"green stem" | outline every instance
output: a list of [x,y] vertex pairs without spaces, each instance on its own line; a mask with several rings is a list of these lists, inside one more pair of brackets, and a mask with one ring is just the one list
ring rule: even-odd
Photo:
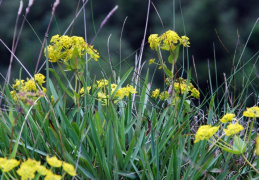
[[9,179],[9,176],[8,178],[7,173],[3,172],[3,175],[5,176],[2,176],[1,180],[3,177],[6,177],[6,179]]
[[[225,148],[234,148],[232,146],[227,143],[225,143],[231,147],[229,147],[227,146],[222,143],[219,142],[220,139],[216,140],[216,142],[214,142],[209,139],[208,138],[208,142],[212,143],[211,144],[216,146],[222,149]],[[223,142],[224,142],[224,141],[223,140]]]
[[[213,136],[216,136],[218,139],[216,143],[219,143],[221,145],[223,146],[221,147],[231,148],[233,148],[232,145],[231,145],[223,140],[221,139],[223,138],[221,138],[216,135]],[[219,142],[219,141],[220,141],[221,142]],[[229,146],[230,147],[228,147],[228,146]]]
[[253,118],[253,120],[251,124],[249,133],[247,142],[250,144],[251,136],[252,131],[254,123],[255,118]]
[[248,130],[250,122],[250,118],[249,117],[248,122],[245,134],[244,139],[245,141],[246,139]]
[[250,167],[258,174],[259,174],[259,171],[249,162],[243,154],[241,154],[241,155]]
[[[7,172],[8,176],[9,175],[9,177],[10,177],[12,178],[11,179],[16,180],[14,179],[17,179],[13,177],[10,172]],[[10,179],[7,175],[6,178],[7,176],[7,180],[8,179]],[[5,176],[6,174],[6,172],[5,174],[4,172]]]

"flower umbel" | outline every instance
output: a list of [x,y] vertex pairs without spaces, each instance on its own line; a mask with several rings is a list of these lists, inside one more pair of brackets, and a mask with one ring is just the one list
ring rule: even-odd
[[223,129],[223,131],[227,134],[225,135],[230,136],[238,133],[244,129],[244,127],[237,122],[238,123],[233,124],[229,124],[227,127],[227,129]]
[[149,60],[149,65],[153,64],[155,62],[155,58],[153,58]]
[[20,164],[20,161],[18,161],[15,159],[0,158],[0,169],[4,172],[8,172],[12,170],[14,168]]
[[247,110],[243,112],[243,116],[248,117],[253,117],[251,118],[258,117],[259,117],[259,107],[258,106],[254,106],[256,107],[247,108]]
[[71,60],[73,54],[76,49],[80,58],[84,56],[86,53],[90,55],[90,57],[97,61],[100,56],[98,52],[90,45],[86,43],[82,37],[74,36],[70,37],[65,35],[62,36],[56,35],[51,38],[51,45],[47,46],[47,47],[44,52],[45,52],[45,56],[48,56],[49,61],[52,62],[56,62],[60,61],[65,62],[69,60]]
[[62,161],[58,160],[56,156],[51,157],[51,158],[47,155],[46,159],[49,165],[53,167],[61,167],[62,165]]
[[194,143],[196,143],[200,141],[205,139],[207,140],[213,136],[218,130],[220,126],[212,127],[209,125],[204,125],[200,126],[195,136],[195,140]]
[[152,92],[152,96],[150,97],[154,97],[156,99],[159,95],[160,91],[161,90],[157,89]]
[[63,162],[63,166],[62,164],[63,168],[63,170],[67,172],[68,174],[72,176],[76,176],[76,172],[73,165],[69,164],[70,163]]
[[232,121],[232,120],[236,120],[237,119],[233,117],[235,117],[235,114],[229,113],[225,114],[220,120],[222,123],[226,123]]
[[159,39],[158,34],[151,34],[148,39],[148,43],[150,44],[150,48],[153,50],[157,50],[160,45],[160,37]]
[[175,49],[178,42],[179,40],[180,42],[180,38],[176,32],[171,30],[168,30],[168,31],[162,34],[161,37],[161,49],[166,50],[168,51],[173,50]]
[[25,163],[22,163],[19,169],[16,171],[19,176],[21,176],[21,179],[27,180],[28,179],[33,179],[35,176],[35,167],[32,167]]
[[180,43],[185,47],[190,47],[189,44],[190,44],[189,39],[187,36],[181,36]]

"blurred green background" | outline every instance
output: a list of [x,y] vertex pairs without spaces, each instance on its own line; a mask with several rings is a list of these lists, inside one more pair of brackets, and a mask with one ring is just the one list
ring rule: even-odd
[[[195,61],[199,85],[204,91],[209,90],[209,71],[211,74],[213,87],[215,87],[223,82],[223,73],[230,75],[232,71],[231,59],[237,63],[246,42],[254,24],[259,16],[259,1],[251,0],[244,1],[236,0],[229,1],[207,0],[197,0],[193,1],[185,0],[176,1],[170,0],[166,0],[162,1],[154,0],[150,8],[150,15],[148,24],[146,41],[149,34],[155,33],[160,34],[169,29],[174,29],[180,36],[185,34],[190,38],[191,46],[188,50],[188,56],[185,55],[184,60],[180,58],[177,66],[180,73],[182,66],[191,68],[194,80],[193,58]],[[103,75],[99,72],[103,69],[110,77],[110,70],[107,65],[109,57],[117,70],[123,69],[121,74],[134,65],[135,55],[139,50],[144,32],[147,11],[148,1],[132,0],[90,0],[85,7],[86,17],[87,41],[91,42],[102,21],[115,5],[119,6],[118,10],[112,16],[101,30],[93,44],[96,49],[100,52],[102,59],[97,63],[94,62],[89,65],[94,70],[92,75],[99,77]],[[53,0],[46,0],[42,1],[35,1],[27,17],[19,44],[15,55],[21,60],[31,73],[33,73],[36,65],[41,45],[39,38],[42,42],[50,19]],[[2,0],[0,7],[0,38],[11,48],[14,30],[15,22],[20,1],[16,0]],[[55,17],[51,25],[48,41],[49,42],[52,35],[59,34],[63,34],[74,17],[77,9],[78,3],[82,6],[82,1],[62,0],[56,10]],[[258,52],[259,25],[257,24],[247,45],[242,60],[243,64]],[[0,73],[5,76],[10,60],[10,54],[4,46],[0,43],[0,56],[1,62]],[[75,22],[73,28],[68,31],[67,35],[71,35],[84,36],[84,18],[82,12]],[[150,50],[147,43],[146,43],[142,62],[146,62],[143,71],[150,67],[153,73],[155,66],[148,66],[148,60],[156,56],[155,52]],[[20,65],[14,60],[11,81],[19,76]],[[245,72],[249,73],[255,62],[256,58],[254,58],[249,65],[245,66],[241,74],[237,79],[241,79]],[[156,71],[155,86],[159,86],[164,77],[162,71]],[[24,6],[22,15],[24,15],[28,1],[24,1]],[[125,24],[121,40],[121,49],[120,44],[121,31],[125,20]],[[18,29],[19,31],[23,16],[20,16]],[[158,11],[164,26],[164,28],[157,13]],[[223,43],[225,48],[220,44],[219,37]],[[44,55],[42,55],[41,65],[44,60]],[[208,68],[208,61],[210,65],[210,72]],[[217,74],[214,73],[217,68]]]

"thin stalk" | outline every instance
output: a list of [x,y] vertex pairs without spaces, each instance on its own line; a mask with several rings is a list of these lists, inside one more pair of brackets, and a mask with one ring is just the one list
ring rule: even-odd
[[258,174],[259,174],[259,172],[247,159],[244,155],[245,154],[241,154],[241,155],[243,158],[252,169]]
[[45,47],[45,42],[48,36],[48,34],[50,27],[52,21],[55,13],[55,11],[60,2],[60,0],[56,0],[53,6],[52,11],[51,17],[46,31],[43,42],[41,48],[37,62],[37,64],[35,69],[35,73],[36,75],[37,71],[41,57],[43,51],[44,45]]

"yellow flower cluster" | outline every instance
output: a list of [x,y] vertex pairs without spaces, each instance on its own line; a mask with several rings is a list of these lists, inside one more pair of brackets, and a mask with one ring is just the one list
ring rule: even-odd
[[226,114],[219,120],[223,123],[231,122],[232,120],[236,120],[235,115],[236,114],[228,113]]
[[223,129],[223,131],[227,134],[225,135],[230,136],[238,133],[244,129],[244,127],[237,122],[234,124],[232,124],[232,123],[227,126],[227,129]]
[[164,100],[169,98],[169,95],[167,91],[164,91],[160,93],[160,89],[157,89],[153,91],[151,97],[155,98],[156,100],[159,96],[160,100]]
[[[190,94],[190,96],[194,97],[198,99],[200,96],[200,94],[198,90],[194,87],[192,83],[189,82],[188,86],[187,84],[187,80],[182,78],[178,78],[174,84],[175,95],[172,104],[173,104],[181,98],[179,97],[185,94],[185,92],[186,92]],[[156,100],[159,96],[160,100],[164,100],[169,98],[170,96],[167,91],[160,93],[160,89],[157,89],[153,91],[151,97],[155,98]],[[171,85],[167,77],[166,82],[166,84],[169,85]]]
[[167,91],[163,91],[160,95],[159,98],[162,100],[168,99],[169,97],[169,95]]
[[[80,90],[80,92],[79,92],[81,96],[83,96],[85,92],[85,90],[83,86]],[[91,89],[91,86],[87,86],[86,89],[88,92],[88,94]]]
[[[227,113],[220,119],[221,123],[225,123],[232,122],[233,120],[237,121],[235,124],[232,124],[232,123],[227,126],[227,129],[223,129],[223,132],[224,130],[226,136],[230,136],[238,133],[244,129],[244,127],[238,123],[238,122],[236,118],[235,119],[235,114],[231,113]],[[198,130],[195,136],[195,140],[194,143],[201,141],[199,140],[207,139],[208,141],[208,138],[200,138],[203,137],[208,137],[208,132],[205,131],[214,131],[209,128],[213,128],[211,126],[207,125],[203,126],[201,126]],[[217,126],[217,130],[218,130],[220,126]],[[212,135],[209,138],[214,134],[210,133],[209,135]]]
[[45,56],[48,56],[49,61],[52,62],[64,61],[65,62],[71,59],[73,54],[76,49],[79,57],[83,57],[86,53],[90,55],[90,57],[97,61],[99,57],[100,59],[99,53],[90,45],[86,43],[82,37],[74,36],[70,37],[65,35],[62,36],[56,35],[51,38],[50,44],[51,42],[51,45],[47,46],[47,47],[44,52],[45,52]]
[[195,136],[195,140],[194,143],[196,143],[200,141],[205,139],[207,140],[213,136],[218,130],[220,126],[213,127],[209,125],[204,125],[200,126]]
[[[14,84],[12,85],[13,89],[14,90],[10,92],[12,97],[16,102],[19,99],[28,104],[32,105],[35,99],[44,95],[45,92],[46,94],[46,88],[42,86],[46,81],[45,82],[45,77],[43,74],[40,73],[36,74],[35,73],[34,79],[31,78],[30,80],[28,77],[26,81],[22,79],[20,80],[16,79]],[[38,84],[41,89],[41,90],[38,88],[36,84]]]
[[160,89],[157,89],[153,91],[151,97],[155,98],[155,99],[159,96],[160,92]]
[[187,80],[182,78],[178,78],[174,83],[174,89],[177,95],[181,96],[185,94],[185,92],[190,93],[191,93],[191,96],[197,98],[197,100],[200,96],[200,95],[199,91],[195,88],[191,82],[189,82],[189,85],[187,81]]
[[[97,100],[101,101],[103,104],[107,104],[108,101],[107,101],[109,97],[108,92],[108,80],[104,79],[98,80],[95,86],[99,89],[99,91],[97,95]],[[125,97],[129,97],[131,93],[132,94],[133,94],[137,93],[136,89],[132,86],[128,84],[126,87],[122,87],[117,90],[114,96],[115,103],[116,102],[124,98]],[[112,95],[115,91],[118,85],[113,83],[112,85],[111,83],[111,93]]]
[[14,168],[16,167],[21,163],[15,159],[11,159],[3,158],[0,157],[0,167],[1,171],[6,172],[10,171]]
[[247,110],[243,112],[243,116],[248,117],[253,117],[251,118],[259,117],[259,107],[257,106],[255,107],[247,108]]
[[153,64],[154,62],[155,64],[155,58],[153,58],[149,60],[149,65]]
[[160,48],[167,51],[171,51],[175,50],[176,46],[179,45],[179,44],[184,46],[185,47],[189,47],[190,41],[189,43],[189,38],[186,36],[181,36],[180,38],[176,32],[172,30],[169,30],[162,34],[163,35],[158,36],[158,34],[151,34],[148,39],[148,43],[150,44],[150,48],[153,50],[158,50],[158,48]]
[[[41,165],[41,163],[42,162],[31,159],[30,158],[25,161],[21,163],[15,159],[0,158],[0,170],[3,172],[8,172],[12,170],[20,164],[20,165],[19,169],[15,172],[21,177],[22,180],[32,179],[35,178],[36,173],[40,175],[41,176],[45,176],[44,180],[52,180],[54,179],[61,180],[62,176],[54,174],[50,169],[48,169],[43,165]],[[46,158],[48,164],[53,168],[58,168],[62,167],[65,172],[71,176],[76,176],[76,172],[74,166],[68,163],[60,161],[55,156],[50,158],[48,155]]]
[[237,121],[235,124],[232,124],[232,123],[227,126],[227,129],[223,129],[223,130],[227,136],[230,136],[238,133],[244,129],[244,127],[238,123],[238,121],[235,117],[235,114],[231,113],[228,113],[224,115],[220,120],[222,123],[226,123],[230,122],[234,120]]

